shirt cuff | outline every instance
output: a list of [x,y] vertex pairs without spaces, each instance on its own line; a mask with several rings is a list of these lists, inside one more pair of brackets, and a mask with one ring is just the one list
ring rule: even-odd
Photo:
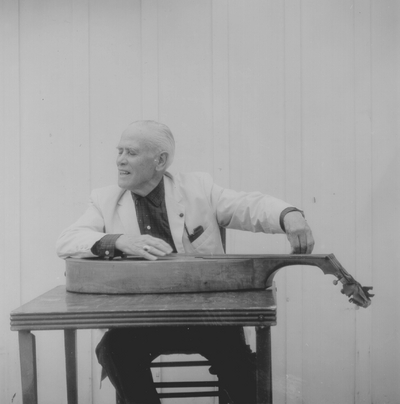
[[120,234],[107,234],[99,240],[92,246],[91,251],[93,254],[98,256],[101,258],[107,258],[112,259],[115,257],[123,255],[123,252],[115,248],[115,243],[117,239],[122,235]]
[[279,222],[282,229],[286,234],[286,231],[284,223],[284,218],[286,214],[293,211],[297,211],[301,213],[303,217],[305,217],[304,212],[297,208],[293,207],[288,207],[281,212]]

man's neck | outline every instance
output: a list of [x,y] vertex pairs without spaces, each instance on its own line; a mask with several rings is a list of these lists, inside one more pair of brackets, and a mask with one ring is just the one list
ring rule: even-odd
[[163,177],[163,173],[161,176],[153,179],[145,184],[139,189],[131,190],[134,194],[139,196],[144,197],[148,195],[151,192],[158,186],[161,181]]

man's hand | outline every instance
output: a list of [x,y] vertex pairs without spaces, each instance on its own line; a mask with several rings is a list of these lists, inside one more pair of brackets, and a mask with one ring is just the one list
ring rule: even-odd
[[311,230],[306,221],[300,212],[296,211],[293,211],[286,214],[283,219],[287,237],[291,245],[292,249],[291,254],[311,254],[314,247],[314,239]]
[[162,240],[148,235],[135,236],[127,234],[119,236],[115,243],[115,247],[125,253],[129,255],[138,255],[143,257],[149,260],[157,260],[157,257],[162,257],[166,255],[171,253],[173,250],[169,244]]

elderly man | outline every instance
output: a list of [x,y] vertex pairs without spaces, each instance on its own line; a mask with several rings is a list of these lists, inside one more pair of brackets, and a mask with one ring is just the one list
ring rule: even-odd
[[[173,176],[166,171],[173,161],[175,145],[173,135],[167,126],[153,121],[138,121],[130,125],[123,133],[117,148],[118,185],[92,191],[90,206],[80,219],[61,234],[57,243],[57,251],[60,257],[103,257],[111,259],[124,254],[141,256],[151,261],[174,252],[182,253],[219,254],[224,252],[220,236],[219,227],[267,233],[286,233],[293,253],[311,254],[314,244],[312,233],[300,210],[276,198],[256,192],[249,193],[237,192],[217,186],[207,173],[190,173]],[[160,330],[149,328],[114,329],[107,332],[96,349],[99,362],[116,389],[119,402],[128,404],[159,403],[149,367],[152,360],[163,353],[200,353],[212,362],[210,372],[217,374],[229,402],[237,404],[255,403],[255,362],[250,349],[246,344],[242,327],[177,327]]]

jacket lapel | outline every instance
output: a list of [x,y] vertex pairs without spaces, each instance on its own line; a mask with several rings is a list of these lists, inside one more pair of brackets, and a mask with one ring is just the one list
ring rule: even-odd
[[131,193],[130,191],[125,191],[118,202],[117,212],[121,222],[125,234],[133,234],[140,235],[140,231],[137,220],[136,211]]
[[165,193],[165,199],[169,223],[173,239],[178,253],[184,253],[185,251],[182,242],[183,233],[184,229],[185,215],[185,208],[182,203],[182,196],[177,185],[174,180],[171,174],[166,173],[164,177]]

